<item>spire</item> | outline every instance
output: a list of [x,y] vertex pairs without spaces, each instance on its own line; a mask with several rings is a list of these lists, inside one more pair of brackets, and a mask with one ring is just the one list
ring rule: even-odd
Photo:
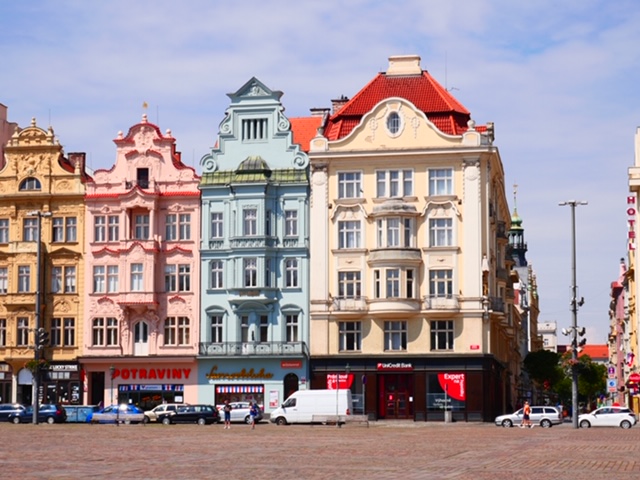
[[518,184],[513,184],[514,208],[511,218],[511,227],[508,233],[509,241],[509,246],[511,249],[511,255],[516,267],[520,267],[527,266],[526,251],[527,253],[527,245],[524,241],[524,229],[522,226],[522,221],[517,212],[517,192]]

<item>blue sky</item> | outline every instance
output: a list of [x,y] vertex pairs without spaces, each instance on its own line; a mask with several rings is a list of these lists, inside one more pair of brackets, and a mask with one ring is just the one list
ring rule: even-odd
[[619,259],[626,256],[627,220],[626,214],[627,168],[634,164],[634,134],[640,122],[640,27],[640,4],[635,0],[579,0],[519,2],[508,0],[442,1],[425,0],[385,1],[363,0],[314,2],[273,1],[155,0],[88,2],[82,0],[36,1],[0,3],[0,102],[9,107],[9,120],[25,127],[34,116],[43,128],[51,124],[66,152],[85,151],[91,168],[109,168],[115,161],[114,137],[139,121],[143,102],[147,102],[149,119],[163,130],[171,129],[185,162],[199,169],[199,160],[213,145],[231,93],[254,75],[272,89],[284,91],[283,101],[288,117],[307,116],[311,107],[328,107],[332,98],[351,96],[387,66],[389,55],[419,54],[424,67],[465,105],[478,123],[495,122],[496,140],[505,169],[507,196],[513,209],[512,184],[518,183],[517,203],[529,249],[528,256],[538,280],[542,321],[557,321],[560,328],[571,323],[571,211],[557,202],[575,199],[590,202],[576,210],[577,284],[586,304],[579,310],[579,323],[587,327],[589,343],[606,343],[610,283],[618,277]]

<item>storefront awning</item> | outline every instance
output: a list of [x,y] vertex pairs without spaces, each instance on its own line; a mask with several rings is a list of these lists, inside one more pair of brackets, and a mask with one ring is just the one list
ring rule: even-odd
[[216,393],[264,393],[264,387],[261,385],[220,385],[216,387]]

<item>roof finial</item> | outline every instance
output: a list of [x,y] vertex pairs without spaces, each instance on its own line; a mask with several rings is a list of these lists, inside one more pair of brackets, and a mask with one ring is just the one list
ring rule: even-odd
[[515,183],[513,185],[514,204],[514,210],[517,210],[517,191],[518,185],[519,184]]

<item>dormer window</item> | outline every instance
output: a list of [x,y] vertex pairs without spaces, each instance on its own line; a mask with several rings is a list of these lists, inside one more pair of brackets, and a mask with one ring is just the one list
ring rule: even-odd
[[266,118],[260,118],[256,119],[242,119],[242,142],[262,141],[267,139],[267,129],[268,123]]
[[22,181],[19,187],[19,190],[22,191],[41,190],[41,185],[40,181],[36,178],[32,177],[28,177]]

